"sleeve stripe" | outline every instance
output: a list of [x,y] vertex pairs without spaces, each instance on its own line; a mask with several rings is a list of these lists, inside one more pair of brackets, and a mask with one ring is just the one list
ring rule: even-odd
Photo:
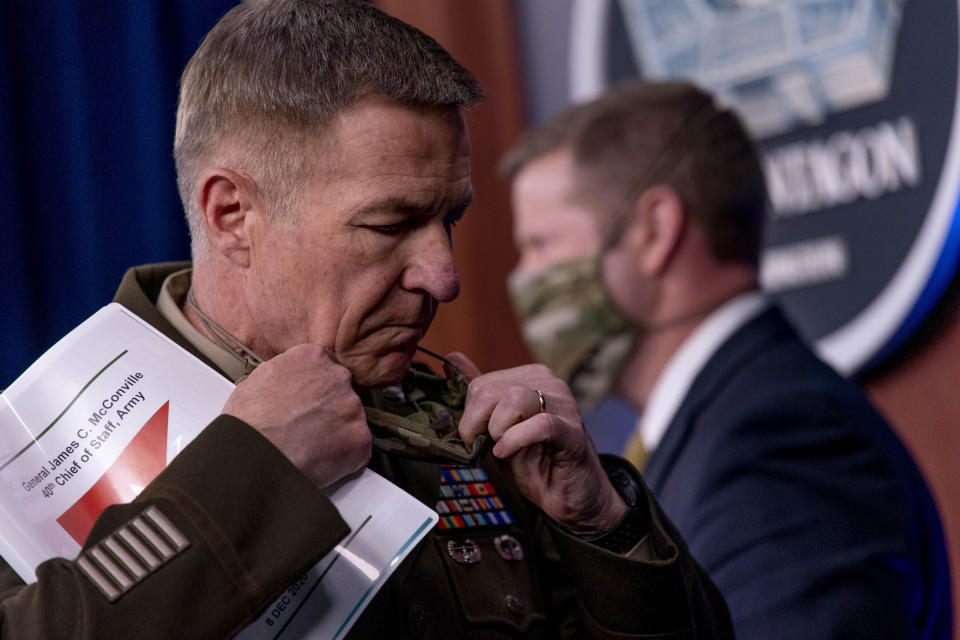
[[112,557],[103,550],[99,544],[88,551],[88,555],[108,577],[124,591],[133,586],[135,582],[132,576],[126,573],[119,564],[114,561]]
[[167,517],[155,506],[152,506],[144,512],[143,515],[172,545],[177,552],[186,546],[190,543],[187,539]]
[[99,542],[82,552],[76,562],[79,569],[110,602],[114,601],[127,592],[189,546],[191,541],[156,506],[152,505]]
[[101,572],[84,553],[78,559],[77,563],[80,570],[101,592],[106,597],[108,601],[114,601],[123,593],[105,576]]
[[135,580],[139,580],[146,576],[148,572],[146,567],[131,554],[119,540],[115,534],[106,538],[101,545]]
[[165,560],[174,555],[175,551],[171,544],[162,536],[158,533],[141,517],[137,516],[130,521],[129,525],[135,531]]
[[138,557],[149,570],[155,569],[161,565],[163,561],[130,527],[122,526],[116,533],[118,539],[122,541],[130,550],[134,554]]

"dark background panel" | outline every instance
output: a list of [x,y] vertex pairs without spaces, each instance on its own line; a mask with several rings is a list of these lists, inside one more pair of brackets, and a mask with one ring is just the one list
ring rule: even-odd
[[145,262],[189,257],[188,237],[175,184],[172,146],[177,87],[181,70],[205,33],[236,0],[99,0],[80,2],[8,0],[0,3],[0,232],[0,272],[4,273],[7,307],[0,315],[0,388],[8,385],[44,350],[110,299],[126,267]]

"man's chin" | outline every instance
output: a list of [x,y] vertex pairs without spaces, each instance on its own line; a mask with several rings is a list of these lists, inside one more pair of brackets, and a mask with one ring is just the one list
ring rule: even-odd
[[392,351],[387,352],[373,362],[361,364],[356,362],[354,366],[344,363],[349,368],[353,374],[354,385],[359,388],[366,389],[381,388],[399,383],[407,372],[417,350]]

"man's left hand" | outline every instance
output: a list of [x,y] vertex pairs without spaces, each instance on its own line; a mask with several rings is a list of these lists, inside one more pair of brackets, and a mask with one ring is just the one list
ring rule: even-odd
[[614,488],[602,467],[594,446],[586,431],[577,405],[567,385],[543,365],[535,364],[484,374],[463,354],[454,353],[447,356],[470,380],[464,412],[459,424],[460,437],[471,447],[477,435],[488,432],[496,443],[492,451],[496,457],[506,461],[520,492],[554,520],[575,534],[594,535],[613,528],[628,507]]

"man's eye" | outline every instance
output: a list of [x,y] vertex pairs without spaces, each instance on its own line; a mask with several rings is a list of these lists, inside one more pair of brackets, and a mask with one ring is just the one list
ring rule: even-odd
[[392,235],[400,233],[410,228],[411,224],[410,220],[406,220],[397,223],[382,225],[368,225],[367,228],[376,232],[388,235]]

